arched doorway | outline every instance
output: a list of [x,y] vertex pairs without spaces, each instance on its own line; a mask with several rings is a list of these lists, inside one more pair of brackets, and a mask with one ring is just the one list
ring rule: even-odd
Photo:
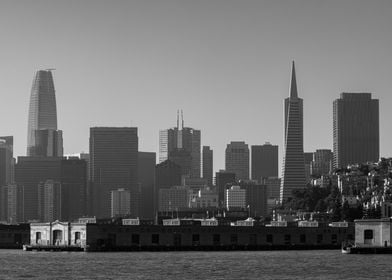
[[53,245],[60,245],[62,244],[63,236],[63,231],[61,230],[54,230],[53,233]]

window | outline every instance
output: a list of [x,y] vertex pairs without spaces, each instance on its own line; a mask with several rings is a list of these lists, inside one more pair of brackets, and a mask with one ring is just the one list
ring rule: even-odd
[[323,235],[322,234],[318,234],[317,237],[317,242],[318,244],[322,243],[323,239]]
[[197,246],[200,245],[200,235],[198,234],[193,234],[192,237],[192,244],[193,246]]
[[220,234],[213,234],[213,245],[218,246],[220,245]]
[[284,237],[284,242],[286,245],[290,245],[291,243],[291,235],[286,234]]
[[332,244],[336,245],[337,243],[337,234],[332,234],[331,239]]
[[272,234],[268,234],[266,237],[266,241],[267,243],[271,243],[272,245],[273,241],[273,235]]
[[157,245],[159,245],[159,234],[152,234],[151,243]]
[[364,231],[364,239],[373,239],[373,230],[368,230],[370,229]]
[[139,234],[132,234],[132,244],[137,245],[139,245],[140,241],[140,237]]
[[238,242],[238,235],[236,234],[231,234],[230,238],[230,242],[232,245],[236,245]]

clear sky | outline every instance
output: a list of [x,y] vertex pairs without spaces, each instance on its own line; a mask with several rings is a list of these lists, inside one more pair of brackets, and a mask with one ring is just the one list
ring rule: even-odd
[[392,156],[392,132],[390,122],[392,113],[392,58],[392,0],[270,0],[212,0],[102,1],[94,0],[72,1],[36,0],[32,1],[0,0],[0,92],[1,96],[0,135],[14,135],[14,152],[15,156],[26,155],[28,105],[33,74],[38,69],[55,68],[54,77],[56,92],[59,129],[63,129],[65,154],[88,152],[89,126],[137,126],[139,130],[139,146],[142,151],[158,151],[159,130],[175,126],[177,109],[183,109],[185,125],[202,131],[202,145],[210,145],[214,151],[214,169],[224,169],[224,151],[229,141],[246,141],[249,145],[262,144],[267,141],[279,145],[280,163],[283,155],[283,103],[289,92],[291,60],[295,60],[299,96],[304,100],[304,130],[305,152],[321,148],[332,148],[332,103],[342,91],[370,92],[380,100],[380,126],[381,156]]

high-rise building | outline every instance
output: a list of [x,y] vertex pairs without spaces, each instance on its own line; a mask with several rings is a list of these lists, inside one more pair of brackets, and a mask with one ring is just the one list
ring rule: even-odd
[[63,157],[63,144],[62,131],[60,130],[46,129],[34,130],[35,146],[30,147],[30,156],[56,157]]
[[235,210],[242,210],[246,208],[246,190],[241,188],[240,186],[231,186],[231,187],[225,190],[225,208],[230,211]]
[[43,222],[52,222],[56,220],[63,220],[62,211],[62,188],[61,183],[53,180],[47,180],[44,182],[40,182],[38,185],[38,215],[42,223]]
[[139,192],[137,176],[138,172],[138,136],[136,127],[91,127],[90,132],[90,179],[92,186],[93,214],[99,218],[106,218],[111,216],[111,205],[110,197],[111,191],[120,188],[124,188],[130,190],[131,200],[131,216],[138,216],[140,194]]
[[326,175],[330,174],[332,170],[332,166],[333,154],[331,150],[329,149],[317,149],[315,153],[314,154],[314,158],[311,165],[311,175],[314,177],[319,178]]
[[124,217],[130,215],[131,197],[130,191],[123,188],[119,188],[121,189],[113,190],[111,192],[111,217]]
[[155,177],[156,153],[152,152],[138,152],[138,182],[140,187],[141,193],[139,215],[139,217],[143,219],[153,219],[155,213],[158,209],[154,209],[154,199]]
[[281,203],[287,199],[292,197],[292,190],[299,189],[306,187],[305,168],[304,162],[303,139],[303,100],[298,97],[294,60],[292,66],[290,92],[290,96],[285,99],[285,128],[283,168],[282,173],[280,200]]
[[61,220],[72,220],[80,217],[86,214],[86,162],[83,160],[70,158],[68,159],[57,157],[18,157],[18,161],[15,167],[15,180],[18,190],[18,209],[21,222],[32,220],[42,219],[43,215],[43,211],[39,201],[43,201],[43,197],[39,198],[40,187],[44,186],[45,182],[49,181],[58,182],[61,186]]
[[180,125],[178,112],[177,115],[177,127],[160,131],[159,144],[159,161],[160,163],[168,159],[173,161],[177,164],[181,166],[183,176],[187,176],[193,178],[200,178],[201,172],[201,135],[200,131],[189,127],[184,127],[184,122],[183,117]]
[[225,192],[228,186],[233,184],[236,183],[236,177],[235,173],[231,172],[226,172],[225,170],[221,170],[218,172],[216,172],[216,178],[215,176],[216,182],[216,188],[218,193],[219,205],[222,206],[224,205],[224,200]]
[[246,190],[246,205],[248,209],[250,216],[255,217],[266,217],[268,213],[267,196],[268,198],[268,190],[266,185],[256,184],[252,181],[248,182],[240,182],[240,187]]
[[3,186],[14,182],[13,174],[14,170],[13,161],[13,136],[6,136],[4,137],[0,137],[0,186]]
[[371,93],[341,93],[340,98],[335,100],[333,104],[333,168],[343,168],[350,164],[361,163],[379,160],[379,100],[371,98]]
[[163,188],[159,190],[159,211],[162,212],[166,211],[167,212],[173,212],[188,208],[189,192],[189,188],[188,188],[184,186],[174,186],[170,188]]
[[17,185],[13,184],[9,184],[1,187],[1,199],[0,204],[2,211],[2,215],[0,218],[0,220],[12,224],[16,224],[23,221],[21,218],[23,213],[19,212],[23,209],[19,207],[22,202],[23,194],[22,189],[17,187]]
[[207,181],[207,185],[210,186],[214,185],[213,184],[213,150],[208,146],[203,146],[202,154],[203,170],[203,178]]
[[314,153],[312,152],[305,152],[304,155],[304,163],[305,173],[306,183],[309,183],[311,178],[311,166],[313,161],[313,157]]
[[263,145],[251,145],[251,176],[252,180],[256,180],[258,183],[262,183],[262,178],[271,177],[278,177],[278,145],[272,145],[268,142]]
[[[57,130],[57,115],[55,91],[51,69],[46,70],[40,70],[36,72],[35,77],[33,81],[30,98],[28,121],[27,150],[27,156],[40,156],[48,154],[52,157],[52,154],[61,153],[57,156],[62,156],[62,132],[54,133],[52,132]],[[45,132],[41,132],[41,130],[46,130]]]
[[241,141],[237,141],[235,142],[231,142],[227,145],[225,153],[225,171],[235,173],[237,180],[249,180],[249,150],[248,146],[245,142]]

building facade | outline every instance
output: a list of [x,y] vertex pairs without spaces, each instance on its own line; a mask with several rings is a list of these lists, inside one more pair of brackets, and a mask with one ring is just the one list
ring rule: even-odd
[[138,181],[140,189],[140,195],[141,193],[140,202],[139,217],[143,219],[153,219],[154,216],[157,209],[154,208],[154,201],[155,179],[156,152],[138,152]]
[[290,96],[285,99],[285,125],[284,152],[282,176],[280,196],[280,203],[292,197],[292,190],[299,189],[306,187],[303,142],[303,100],[298,97],[295,68],[294,61],[292,64],[292,70],[290,92]]
[[371,93],[341,93],[340,98],[335,100],[333,104],[333,168],[343,168],[350,164],[363,163],[370,161],[374,162],[379,160],[379,148],[380,144],[379,135],[379,100],[371,98]]
[[206,181],[208,186],[212,186],[213,184],[213,150],[208,146],[203,146],[202,154],[203,172],[203,177]]
[[314,177],[319,178],[323,176],[331,174],[332,170],[332,166],[333,154],[331,150],[327,149],[317,149],[315,153],[314,154],[314,160],[312,161],[311,170],[311,175]]
[[180,126],[179,116],[177,113],[177,127],[160,131],[159,142],[159,161],[160,163],[168,159],[173,161],[181,167],[181,172],[183,176],[187,176],[193,178],[200,178],[201,174],[201,131],[188,127],[184,127],[183,117]]
[[111,217],[124,217],[130,215],[131,197],[130,191],[123,188],[119,188],[121,189],[113,190],[111,192]]
[[235,173],[237,180],[249,180],[249,150],[248,146],[245,142],[241,141],[232,142],[227,145],[225,153],[225,171]]
[[225,192],[228,186],[232,184],[236,183],[236,177],[235,173],[229,172],[222,170],[218,171],[220,172],[216,172],[216,188],[218,193],[219,205],[220,206],[224,207],[224,202]]
[[93,214],[99,218],[110,217],[111,213],[110,198],[110,191],[120,188],[124,188],[130,190],[132,203],[131,208],[131,215],[138,216],[139,205],[138,202],[140,196],[137,177],[138,171],[138,136],[136,127],[91,127],[90,132],[90,180],[92,184],[92,196]]
[[240,186],[231,186],[230,188],[226,189],[225,194],[225,207],[228,211],[244,209],[247,207],[246,202],[246,190],[241,188]]
[[268,142],[263,145],[251,145],[251,179],[255,180],[259,183],[262,183],[262,178],[273,177],[278,177],[278,145],[272,145]]
[[[39,130],[44,130],[57,131],[57,113],[55,91],[52,73],[50,69],[48,70],[40,70],[36,72],[33,82],[30,98],[28,121],[27,150],[27,156],[36,156],[39,149],[41,154],[43,147],[47,142],[46,148],[48,149],[52,142],[50,138],[45,139],[45,136],[52,135],[54,133],[44,133]],[[61,157],[62,155],[62,134],[60,132],[61,139],[61,149],[59,146],[57,150],[61,150]],[[60,141],[53,141],[57,143],[60,144]]]

